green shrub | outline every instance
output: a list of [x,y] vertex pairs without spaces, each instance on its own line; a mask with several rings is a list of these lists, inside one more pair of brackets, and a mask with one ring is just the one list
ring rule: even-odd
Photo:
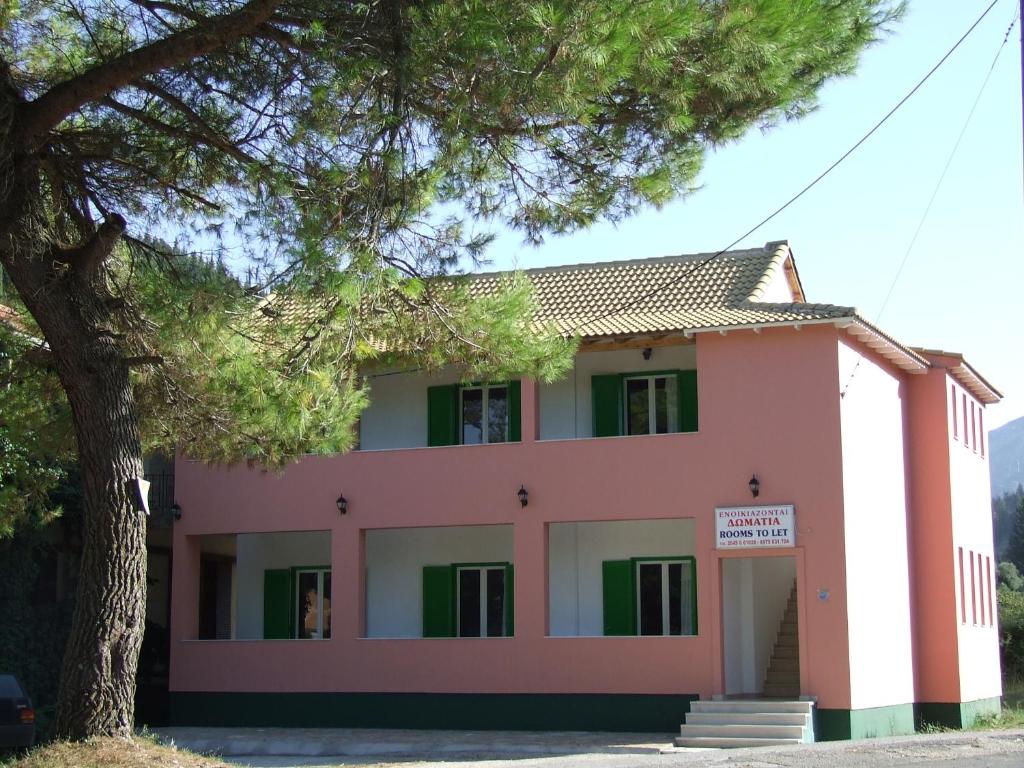
[[1020,592],[1001,585],[997,590],[999,618],[999,641],[1003,675],[1005,679],[1015,679],[1024,678],[1024,592]]

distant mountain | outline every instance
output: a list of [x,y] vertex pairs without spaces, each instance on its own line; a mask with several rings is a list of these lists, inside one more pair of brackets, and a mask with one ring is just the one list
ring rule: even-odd
[[990,475],[993,498],[1015,490],[1019,484],[1024,484],[1024,416],[1002,426],[990,433],[989,442]]

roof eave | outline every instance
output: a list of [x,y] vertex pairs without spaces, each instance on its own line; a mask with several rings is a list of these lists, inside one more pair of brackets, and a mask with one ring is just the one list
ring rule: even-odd
[[902,345],[856,315],[848,315],[843,317],[803,319],[757,323],[727,325],[711,327],[686,329],[684,333],[688,336],[700,333],[725,333],[738,330],[751,330],[756,332],[766,328],[782,328],[791,327],[797,329],[804,326],[823,325],[832,325],[845,331],[904,371],[913,374],[920,374],[926,372],[930,366],[929,362],[910,349]]

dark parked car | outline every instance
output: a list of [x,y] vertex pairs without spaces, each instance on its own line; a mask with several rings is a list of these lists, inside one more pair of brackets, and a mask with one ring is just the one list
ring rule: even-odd
[[35,738],[35,713],[31,701],[15,676],[7,674],[0,674],[0,749],[27,747],[33,746]]

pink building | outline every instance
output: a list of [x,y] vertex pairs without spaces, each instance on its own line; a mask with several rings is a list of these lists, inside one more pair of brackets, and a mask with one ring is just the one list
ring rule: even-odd
[[[173,724],[674,730],[706,699],[811,701],[818,740],[911,732],[917,719],[959,725],[1000,707],[985,409],[1001,397],[960,355],[905,347],[844,307],[807,303],[788,244],[771,242],[763,249],[730,252],[702,267],[702,255],[530,270],[545,320],[583,335],[573,369],[559,382],[462,383],[457,370],[429,379],[414,371],[367,371],[372,401],[361,421],[360,449],[345,455],[304,457],[280,473],[177,461],[176,499],[183,513],[174,530],[170,685]],[[497,278],[479,276],[482,291]]]

